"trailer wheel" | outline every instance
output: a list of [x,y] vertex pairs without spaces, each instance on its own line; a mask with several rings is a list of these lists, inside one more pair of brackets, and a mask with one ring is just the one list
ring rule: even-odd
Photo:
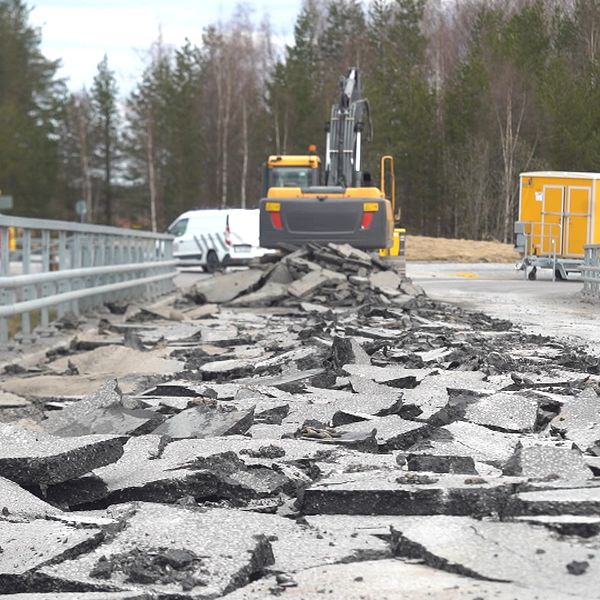
[[206,260],[206,264],[204,268],[205,272],[210,273],[215,273],[219,268],[220,262],[216,253],[214,250],[210,250],[207,255]]
[[535,281],[537,278],[537,267],[534,266],[531,270],[528,275],[528,280],[533,281]]
[[567,278],[563,276],[562,271],[559,269],[555,269],[555,277],[557,281],[566,281]]

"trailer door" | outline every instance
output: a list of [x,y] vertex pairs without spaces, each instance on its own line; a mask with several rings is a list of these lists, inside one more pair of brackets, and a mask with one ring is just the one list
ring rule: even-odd
[[567,196],[567,205],[565,213],[564,228],[564,251],[565,255],[573,257],[583,257],[584,253],[584,246],[588,241],[588,230],[590,219],[590,188],[578,186],[569,186]]
[[[565,187],[556,185],[544,186],[543,193],[543,201],[541,231],[539,233],[539,240],[534,240],[535,245],[542,248],[541,255],[552,255],[555,250],[558,256],[562,253],[564,203],[565,197]],[[535,232],[535,238],[538,232]]]

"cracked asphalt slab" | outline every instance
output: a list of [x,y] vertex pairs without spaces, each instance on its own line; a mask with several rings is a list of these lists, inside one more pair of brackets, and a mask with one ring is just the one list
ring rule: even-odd
[[0,597],[36,600],[266,598],[414,599],[429,598],[600,599],[600,359],[576,340],[543,335],[505,320],[432,299],[413,281],[403,279],[376,258],[348,246],[304,247],[272,263],[194,280],[178,294],[146,307],[112,302],[94,327],[84,327],[77,317],[66,318],[62,341],[47,351],[6,361],[0,384],[0,504]]

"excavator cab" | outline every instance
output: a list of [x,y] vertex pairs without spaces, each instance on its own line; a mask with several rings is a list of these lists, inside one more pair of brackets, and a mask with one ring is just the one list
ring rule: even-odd
[[270,188],[274,187],[279,188],[287,188],[291,187],[300,188],[304,188],[319,185],[321,174],[321,162],[319,157],[315,154],[310,154],[306,155],[273,155],[268,157],[264,170],[262,196],[266,197]]
[[[389,255],[394,246],[394,224],[393,190],[386,198],[386,190],[377,188],[361,167],[361,157],[363,133],[370,138],[371,126],[368,100],[362,96],[358,69],[352,67],[340,83],[340,100],[332,106],[330,119],[326,126],[326,146],[323,178],[324,185],[319,182],[321,165],[316,153],[305,156],[270,156],[266,166],[264,193],[260,203],[260,246],[267,248],[277,248],[283,245],[299,246],[310,242],[325,243],[347,243],[365,250],[382,250]],[[389,168],[389,161],[381,166]],[[382,187],[386,184],[383,177]]]

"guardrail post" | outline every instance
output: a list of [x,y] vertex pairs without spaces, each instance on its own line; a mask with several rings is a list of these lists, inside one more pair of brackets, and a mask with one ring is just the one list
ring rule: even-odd
[[0,227],[0,274],[4,276],[9,275],[10,265],[9,231],[9,227],[8,226],[4,227]]
[[585,300],[590,301],[600,301],[600,245],[586,245],[584,248],[584,263],[581,270],[583,281],[583,286],[582,295]]
[[[0,317],[0,344],[6,345],[9,339],[8,319],[4,317]],[[0,289],[0,305],[8,305],[9,303],[8,290]]]

